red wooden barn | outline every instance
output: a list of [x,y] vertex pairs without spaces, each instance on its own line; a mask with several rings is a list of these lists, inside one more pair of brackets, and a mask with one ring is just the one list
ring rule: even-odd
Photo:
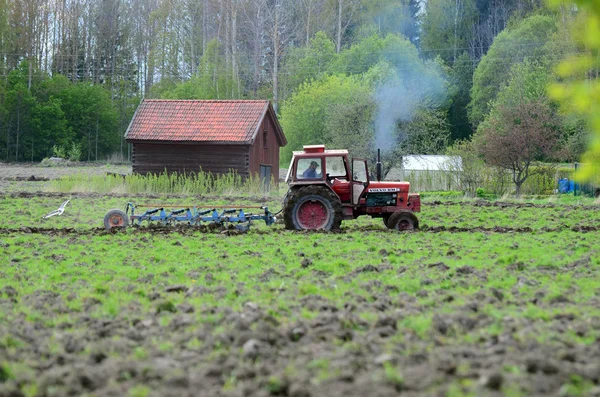
[[133,172],[141,174],[169,172],[188,173],[202,171],[220,174],[228,173],[232,169],[244,177],[253,174],[270,173],[277,181],[279,174],[279,151],[287,142],[272,106],[269,101],[261,100],[144,100],[138,108],[127,130],[125,137],[132,145],[132,162]]

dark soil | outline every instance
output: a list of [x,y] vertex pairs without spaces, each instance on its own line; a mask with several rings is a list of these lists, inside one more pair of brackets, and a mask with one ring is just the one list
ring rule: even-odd
[[[493,395],[506,384],[528,396],[564,396],[561,386],[575,378],[594,384],[600,383],[600,343],[585,347],[560,343],[552,345],[520,340],[513,331],[518,328],[524,330],[534,326],[534,320],[505,318],[505,332],[498,335],[481,334],[476,344],[456,344],[457,336],[486,329],[493,319],[476,311],[483,304],[501,304],[502,295],[483,291],[454,313],[436,313],[425,339],[396,325],[404,318],[428,310],[413,298],[397,291],[377,292],[367,301],[348,296],[348,305],[341,307],[316,294],[299,300],[289,318],[293,318],[304,308],[321,313],[315,319],[283,324],[269,314],[270,309],[247,301],[240,311],[223,308],[199,313],[215,320],[203,323],[194,312],[203,309],[185,304],[175,306],[167,299],[169,294],[215,294],[219,290],[208,286],[198,291],[177,284],[162,288],[152,300],[155,310],[151,312],[140,311],[141,305],[135,302],[114,318],[99,318],[88,315],[101,300],[88,299],[84,312],[70,312],[62,295],[46,290],[39,290],[20,296],[11,288],[0,289],[0,307],[4,312],[18,305],[27,305],[45,317],[68,312],[71,320],[62,321],[56,326],[23,319],[0,325],[0,335],[9,335],[19,348],[0,347],[2,358],[9,361],[31,357],[32,372],[19,373],[16,380],[9,380],[0,371],[0,396],[20,396],[19,383],[37,382],[39,395],[71,395],[122,396],[134,384],[145,385],[150,396],[350,396],[445,395],[450,384],[464,382],[479,395]],[[600,326],[597,318],[591,323],[574,316],[558,316],[549,320],[548,327],[586,331]],[[455,277],[474,278],[474,271],[457,271]],[[372,312],[376,319],[371,322],[360,317],[358,312]],[[368,267],[359,272],[377,272],[388,270]],[[517,295],[515,304],[527,305],[527,301]],[[168,348],[159,348],[158,341],[169,342]],[[446,293],[439,291],[439,299],[447,299]],[[189,345],[195,339],[203,341],[200,345]],[[170,321],[161,321],[167,315]]]
[[542,204],[528,203],[514,202],[492,201],[481,200],[464,202],[460,201],[448,201],[444,202],[437,200],[423,203],[424,206],[440,206],[444,207],[449,206],[471,206],[478,207],[507,208],[547,208],[576,209],[591,209],[596,210],[600,208],[600,204],[594,205],[571,205],[547,203]]
[[[237,230],[233,225],[225,226],[202,225],[198,226],[177,225],[173,226],[165,226],[154,224],[144,226],[121,229],[115,228],[108,231],[102,227],[85,229],[81,228],[46,228],[32,227],[10,228],[0,228],[0,235],[21,234],[39,234],[59,236],[67,235],[86,236],[93,236],[124,233],[146,233],[167,235],[175,233],[187,236],[199,233],[221,233],[226,235],[233,236],[246,233],[246,231]],[[583,233],[594,232],[600,230],[600,226],[580,226],[532,229],[528,227],[493,227],[489,228],[481,227],[448,227],[444,226],[430,227],[424,226],[420,230],[402,232],[406,233],[440,233],[444,232],[457,233],[498,233],[502,234],[519,233],[558,232],[568,230]],[[280,229],[256,230],[252,233],[263,234],[284,234],[288,233],[305,234],[345,234],[359,232],[380,232],[384,234],[394,234],[399,232],[376,226],[352,226],[332,231],[289,231]]]

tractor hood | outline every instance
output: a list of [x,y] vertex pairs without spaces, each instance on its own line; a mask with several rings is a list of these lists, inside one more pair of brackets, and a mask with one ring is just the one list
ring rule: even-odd
[[382,182],[375,181],[371,181],[366,191],[374,193],[394,192],[403,193],[408,193],[410,188],[410,182],[396,182],[380,181]]

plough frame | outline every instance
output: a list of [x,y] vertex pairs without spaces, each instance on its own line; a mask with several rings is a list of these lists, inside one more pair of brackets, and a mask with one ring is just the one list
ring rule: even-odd
[[[235,227],[240,230],[247,230],[252,221],[264,221],[269,226],[275,223],[276,219],[275,215],[269,211],[268,207],[264,206],[239,206],[234,208],[228,207],[214,207],[210,209],[201,210],[196,206],[172,206],[136,205],[128,201],[124,212],[120,210],[111,210],[105,216],[104,221],[104,225],[107,230],[118,227],[139,226],[144,222],[158,222],[164,225],[171,225],[177,223],[183,223],[193,226],[198,226],[204,223],[216,225],[223,225],[227,223],[235,224]],[[251,208],[264,210],[263,214],[253,214],[247,213],[243,210]],[[148,207],[152,208],[138,215],[136,213],[136,208],[146,208]],[[167,208],[178,208],[174,210],[167,210]]]

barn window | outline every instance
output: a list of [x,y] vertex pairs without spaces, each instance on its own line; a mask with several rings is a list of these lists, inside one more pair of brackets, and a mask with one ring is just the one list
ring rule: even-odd
[[265,129],[263,132],[263,148],[266,149],[268,148],[268,136],[267,132],[269,132]]

